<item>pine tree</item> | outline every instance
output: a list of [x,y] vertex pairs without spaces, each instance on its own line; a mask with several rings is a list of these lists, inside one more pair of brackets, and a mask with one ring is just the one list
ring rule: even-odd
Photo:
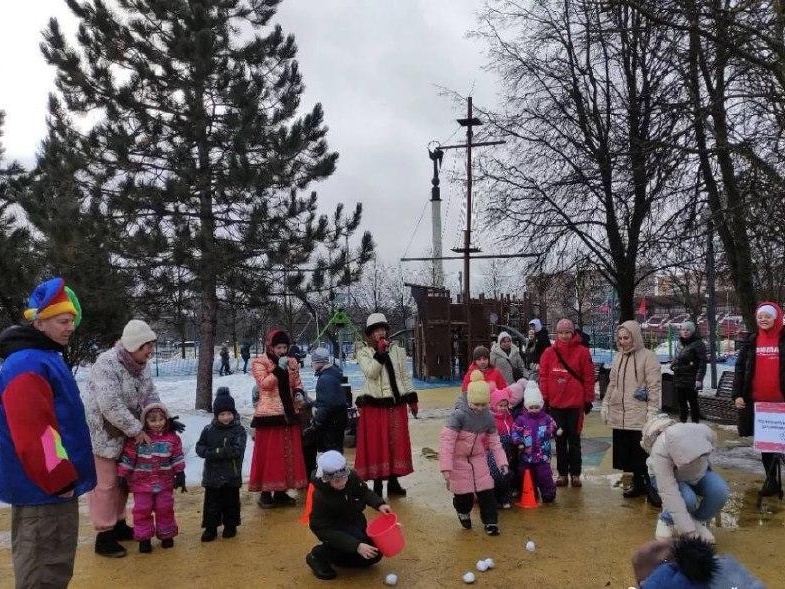
[[66,356],[69,365],[76,366],[85,361],[93,361],[98,350],[112,346],[119,337],[125,323],[130,317],[131,288],[133,283],[130,271],[115,263],[110,248],[111,240],[107,230],[107,217],[101,208],[100,199],[94,199],[84,189],[80,178],[86,163],[72,147],[78,143],[78,136],[61,112],[58,117],[50,117],[48,137],[41,144],[35,169],[30,172],[25,189],[19,192],[18,201],[24,210],[28,221],[35,229],[36,249],[41,259],[41,277],[62,276],[77,294],[83,308],[83,319],[70,341]]
[[14,209],[15,184],[23,172],[22,168],[13,161],[8,167],[4,167],[4,150],[2,141],[5,112],[0,110],[0,324],[0,328],[20,321],[24,308],[25,298],[34,285],[38,260],[34,254],[32,241],[29,230],[20,221]]
[[[329,219],[318,215],[316,193],[300,196],[309,184],[332,175],[339,154],[328,150],[321,104],[299,116],[303,84],[296,59],[295,37],[270,24],[280,0],[117,0],[117,10],[111,10],[101,0],[66,2],[80,21],[77,50],[67,44],[56,20],[50,22],[42,49],[46,60],[57,68],[57,88],[71,113],[98,113],[103,116],[79,144],[87,159],[94,194],[99,194],[127,248],[128,259],[148,267],[181,266],[191,275],[199,301],[200,345],[196,408],[211,408],[212,372],[219,294],[230,270],[243,275],[262,299],[271,294],[283,260],[295,269],[308,262],[319,245],[330,241]],[[357,255],[361,262],[368,259],[373,243],[367,235]],[[326,264],[320,264],[313,283],[319,283]]]

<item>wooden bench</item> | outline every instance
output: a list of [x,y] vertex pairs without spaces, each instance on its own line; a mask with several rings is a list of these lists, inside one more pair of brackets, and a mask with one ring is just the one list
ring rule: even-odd
[[698,396],[698,402],[701,415],[708,420],[715,421],[722,424],[733,425],[738,424],[737,411],[732,397],[734,376],[734,371],[726,371],[721,374],[717,390],[715,396]]

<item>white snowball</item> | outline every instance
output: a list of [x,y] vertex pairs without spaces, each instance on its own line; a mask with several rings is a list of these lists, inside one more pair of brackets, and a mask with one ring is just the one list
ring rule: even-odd
[[393,573],[391,573],[386,575],[385,580],[385,584],[389,586],[393,586],[397,585],[398,579],[397,575]]
[[525,549],[530,552],[534,552],[536,548],[534,541],[530,540],[526,543]]
[[486,565],[488,569],[491,569],[495,567],[495,561],[491,558],[486,558],[485,561]]
[[467,572],[463,575],[462,579],[466,584],[470,584],[474,582],[475,580],[475,576],[473,572]]
[[486,561],[484,560],[481,560],[477,561],[476,566],[477,570],[481,572],[486,572],[484,571],[488,570],[488,565]]

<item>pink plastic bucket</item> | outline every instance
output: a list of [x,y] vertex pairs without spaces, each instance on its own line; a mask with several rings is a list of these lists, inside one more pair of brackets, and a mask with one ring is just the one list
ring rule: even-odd
[[405,543],[402,531],[402,526],[397,522],[397,517],[394,513],[386,514],[382,513],[367,525],[367,534],[372,539],[374,544],[384,557],[392,557],[400,553],[404,547]]

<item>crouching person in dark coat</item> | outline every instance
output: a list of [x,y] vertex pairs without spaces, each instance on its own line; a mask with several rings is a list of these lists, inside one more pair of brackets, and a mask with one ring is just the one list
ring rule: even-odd
[[197,455],[204,459],[202,485],[205,489],[202,526],[204,530],[200,541],[206,542],[213,541],[217,536],[217,526],[223,525],[222,537],[227,538],[234,537],[241,522],[239,491],[242,484],[242,466],[247,437],[246,432],[235,409],[235,403],[227,387],[219,387],[213,405],[214,420],[204,428],[196,446]]
[[317,462],[317,468],[312,479],[313,491],[309,527],[321,542],[306,557],[306,561],[317,578],[327,580],[335,578],[337,574],[332,565],[347,567],[368,567],[377,563],[382,556],[366,533],[367,522],[363,512],[366,506],[370,506],[384,513],[390,513],[391,509],[384,500],[369,489],[356,473],[347,469],[346,460],[339,452],[332,450],[321,455]]

